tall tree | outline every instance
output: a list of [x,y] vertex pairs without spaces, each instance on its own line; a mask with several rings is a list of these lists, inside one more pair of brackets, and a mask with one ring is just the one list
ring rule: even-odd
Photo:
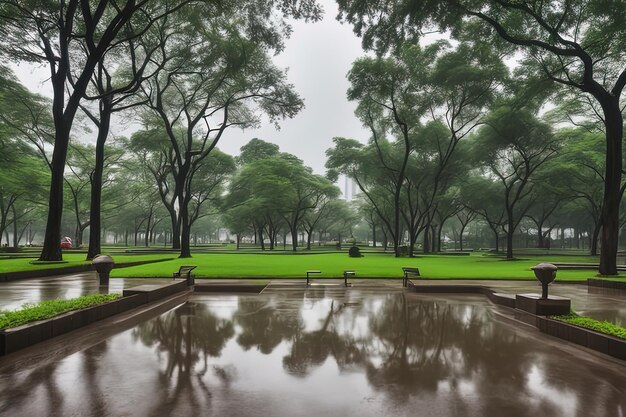
[[559,142],[549,126],[536,118],[533,114],[526,110],[515,109],[505,105],[494,110],[476,136],[473,143],[473,150],[476,160],[484,166],[487,175],[493,176],[500,185],[507,219],[505,229],[507,241],[507,259],[513,259],[513,238],[515,231],[533,203],[532,194],[538,170],[549,161],[555,158],[560,147]]
[[[420,119],[428,109],[428,103],[423,93],[429,66],[433,64],[441,49],[441,44],[434,44],[423,49],[416,45],[402,49],[399,57],[379,58],[361,58],[354,63],[348,75],[351,86],[348,92],[348,99],[358,101],[356,113],[363,123],[371,132],[371,145],[375,147],[378,160],[392,184],[394,214],[392,227],[390,227],[396,256],[400,256],[398,249],[401,238],[401,222],[400,201],[411,149],[411,136],[420,123]],[[396,145],[399,155],[385,153],[382,148],[387,146],[385,136],[398,137]],[[421,71],[415,71],[419,67]]]
[[248,38],[240,31],[236,21],[226,19],[218,22],[198,21],[193,27],[172,39],[168,48],[162,51],[160,58],[166,62],[155,76],[141,86],[148,107],[160,121],[169,139],[173,151],[174,161],[171,171],[175,185],[174,191],[181,219],[181,247],[180,257],[190,257],[190,219],[189,206],[192,196],[190,189],[194,174],[218,143],[229,126],[249,127],[258,123],[257,113],[264,112],[274,121],[284,117],[291,117],[302,108],[302,102],[290,85],[285,82],[285,74],[274,66],[267,55],[265,47]]

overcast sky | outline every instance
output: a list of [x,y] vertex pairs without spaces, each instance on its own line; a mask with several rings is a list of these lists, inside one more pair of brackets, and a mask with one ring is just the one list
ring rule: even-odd
[[[332,138],[336,136],[349,137],[363,141],[367,140],[369,134],[354,115],[356,104],[347,100],[346,93],[348,86],[346,75],[353,61],[364,54],[361,48],[360,39],[355,36],[350,25],[342,25],[336,20],[337,10],[336,2],[330,0],[319,0],[325,11],[323,20],[317,23],[293,22],[293,33],[286,43],[285,50],[273,59],[277,66],[288,69],[288,78],[305,102],[305,107],[295,118],[280,122],[281,129],[277,131],[271,123],[264,121],[260,129],[248,129],[244,131],[232,128],[224,134],[218,146],[223,151],[232,155],[238,154],[240,147],[255,137],[278,144],[282,151],[292,153],[300,158],[317,173],[324,174],[325,150],[332,146]],[[49,74],[46,67],[34,68],[25,64],[13,67],[20,81],[32,90],[51,97],[50,84],[48,80]],[[113,126],[112,133],[116,135],[129,134],[128,128]]]

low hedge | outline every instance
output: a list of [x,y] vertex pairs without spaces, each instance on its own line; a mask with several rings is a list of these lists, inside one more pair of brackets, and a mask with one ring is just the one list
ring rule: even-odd
[[558,316],[551,316],[551,318],[560,321],[577,326],[593,330],[605,334],[617,337],[617,338],[626,339],[626,328],[614,324],[610,322],[598,320],[578,315],[574,312],[569,313],[571,314]]
[[106,303],[120,298],[121,294],[93,294],[72,299],[64,300],[62,299],[48,300],[37,303],[28,303],[23,305],[21,310],[11,311],[0,311],[0,329],[5,329],[19,326],[28,323],[49,318],[71,311],[78,310]]

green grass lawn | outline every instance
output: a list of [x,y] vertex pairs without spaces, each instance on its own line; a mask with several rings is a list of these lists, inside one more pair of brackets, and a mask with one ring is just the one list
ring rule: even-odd
[[[91,261],[85,261],[85,253],[69,253],[63,255],[63,263],[49,263],[45,262],[41,263],[37,262],[35,258],[26,258],[0,259],[0,273],[15,272],[33,270],[39,270],[71,267],[91,263]],[[114,259],[116,263],[132,262],[168,258],[176,256],[174,255],[145,254],[147,255],[115,255]]]
[[[563,259],[557,257],[542,257],[511,261],[505,261],[500,258],[478,254],[467,256],[441,256],[431,255],[414,258],[396,258],[387,254],[369,254],[361,258],[350,258],[344,253],[331,254],[287,255],[241,254],[198,254],[190,259],[177,259],[164,262],[112,270],[111,277],[168,277],[182,265],[197,265],[193,276],[209,278],[270,278],[303,277],[308,269],[318,269],[323,272],[319,278],[330,277],[341,277],[344,269],[353,269],[357,271],[357,277],[402,277],[401,266],[418,266],[423,277],[435,279],[522,279],[534,280],[533,272],[528,268],[540,262],[555,262]],[[584,280],[597,274],[593,271],[563,271],[558,272],[558,278],[565,280]],[[580,256],[575,259],[567,258],[571,262],[593,262],[592,258]]]

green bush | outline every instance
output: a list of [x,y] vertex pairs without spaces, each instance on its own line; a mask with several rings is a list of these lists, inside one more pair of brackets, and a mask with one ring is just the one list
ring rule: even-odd
[[67,300],[55,299],[57,300],[48,300],[37,303],[28,303],[23,305],[21,310],[13,311],[0,311],[0,329],[13,328],[28,323],[49,318],[71,311],[78,310],[109,302],[120,298],[121,294],[93,294]]
[[601,333],[617,337],[622,339],[626,339],[626,328],[614,324],[610,322],[596,320],[588,317],[580,316],[574,312],[569,313],[571,314],[558,316],[552,316],[553,319],[581,327],[597,331]]
[[362,256],[360,250],[361,249],[357,246],[351,246],[349,250],[349,257],[360,257]]

